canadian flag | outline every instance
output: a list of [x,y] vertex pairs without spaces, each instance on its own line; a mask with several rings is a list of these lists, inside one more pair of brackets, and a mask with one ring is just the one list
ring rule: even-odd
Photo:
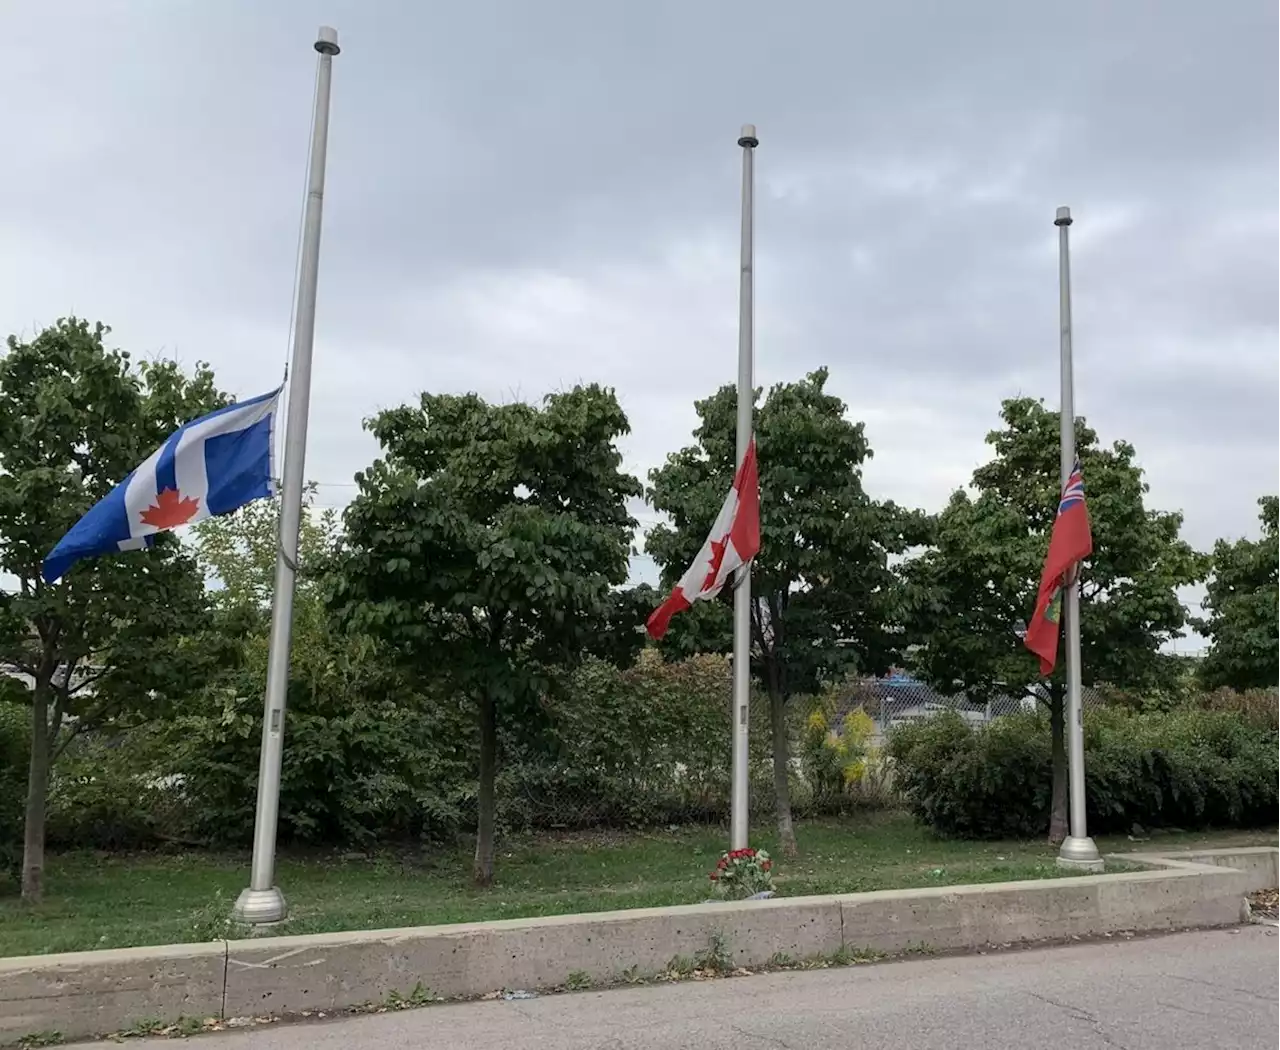
[[673,615],[691,607],[693,601],[714,599],[738,567],[750,561],[760,548],[759,492],[755,442],[753,438],[735,476],[732,488],[723,505],[708,538],[690,567],[673,590],[667,600],[650,615],[646,624],[649,635],[657,641],[664,636]]

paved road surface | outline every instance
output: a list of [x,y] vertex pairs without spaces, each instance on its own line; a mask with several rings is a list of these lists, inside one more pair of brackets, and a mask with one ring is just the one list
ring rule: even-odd
[[[459,1004],[327,1022],[283,1025],[204,1036],[184,1044],[198,1050],[403,1050],[439,1047],[451,1050],[753,1050],[956,1050],[1149,1050],[1247,1050],[1277,1047],[1278,938],[1275,929],[1253,926],[1232,932],[1218,931],[982,956],[958,957],[547,997],[532,1001]],[[146,1040],[128,1045],[175,1050],[173,1041]]]

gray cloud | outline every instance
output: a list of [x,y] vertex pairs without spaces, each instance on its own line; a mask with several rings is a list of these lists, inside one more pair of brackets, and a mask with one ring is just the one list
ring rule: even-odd
[[425,387],[533,397],[585,378],[616,384],[633,421],[627,462],[642,473],[688,438],[694,400],[734,376],[739,122],[758,125],[758,373],[767,385],[824,363],[877,449],[867,480],[878,495],[936,508],[982,459],[1000,398],[1022,393],[1057,401],[1055,206],[1072,205],[1079,407],[1106,439],[1131,439],[1150,475],[1153,505],[1184,509],[1193,543],[1253,530],[1255,497],[1277,486],[1277,14],[1274,4],[1245,0],[1218,8],[1187,2],[837,4],[478,2],[445,9],[398,2],[60,2],[9,7],[0,18],[11,56],[0,70],[9,154],[0,174],[0,327],[27,331],[71,310],[112,323],[123,346],[212,361],[226,387],[247,395],[277,382],[285,354],[313,72],[310,36],[322,19],[339,26],[309,468],[334,503],[373,451],[360,419]]

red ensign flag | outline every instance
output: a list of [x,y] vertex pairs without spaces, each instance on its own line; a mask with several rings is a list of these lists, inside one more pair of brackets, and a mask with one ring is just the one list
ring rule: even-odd
[[1069,573],[1082,560],[1092,553],[1091,528],[1084,496],[1084,487],[1080,465],[1077,459],[1062,495],[1052,531],[1049,548],[1042,574],[1035,611],[1026,631],[1024,645],[1039,657],[1041,674],[1046,676],[1052,673],[1056,663],[1058,645],[1062,590]]

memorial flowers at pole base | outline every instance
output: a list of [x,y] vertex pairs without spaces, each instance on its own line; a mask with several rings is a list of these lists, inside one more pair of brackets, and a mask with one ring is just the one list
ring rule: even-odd
[[716,896],[724,899],[741,900],[765,894],[772,895],[773,888],[772,875],[772,861],[767,851],[746,848],[723,853],[710,877]]

